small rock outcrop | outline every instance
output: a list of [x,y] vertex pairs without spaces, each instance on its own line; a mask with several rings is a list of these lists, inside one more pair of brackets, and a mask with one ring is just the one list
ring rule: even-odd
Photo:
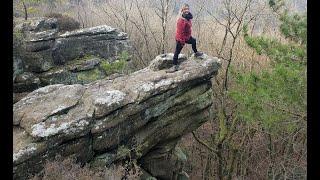
[[88,83],[106,77],[108,73],[103,65],[113,63],[119,59],[130,60],[131,46],[127,34],[116,29],[106,25],[63,32],[59,32],[59,24],[56,18],[31,18],[27,21],[15,22],[13,37],[14,37],[13,56],[13,67],[14,71],[13,78],[13,91],[16,93],[29,92],[43,86],[53,84],[67,84]]
[[212,106],[213,102],[211,78],[216,75],[220,66],[220,59],[204,55],[200,58],[188,57],[179,55],[180,70],[173,73],[166,73],[165,70],[172,61],[173,54],[163,54],[155,58],[148,67],[128,75],[121,76],[110,80],[99,80],[89,84],[82,85],[78,84],[68,85],[57,84],[40,88],[30,93],[13,106],[13,173],[15,179],[23,179],[29,173],[39,172],[47,159],[53,159],[55,155],[68,156],[74,156],[82,163],[88,162],[93,166],[108,165],[125,158],[130,157],[138,160],[144,170],[154,177],[164,179],[175,179],[181,176],[186,177],[183,166],[186,161],[186,156],[176,144],[182,136],[198,128],[202,124],[215,116]]

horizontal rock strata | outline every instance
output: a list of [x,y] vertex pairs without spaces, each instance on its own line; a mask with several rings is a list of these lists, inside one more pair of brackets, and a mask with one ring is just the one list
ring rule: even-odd
[[[175,161],[184,162],[183,154],[176,144],[182,136],[198,128],[202,124],[215,116],[212,106],[213,105],[211,78],[217,74],[220,64],[218,59],[204,55],[200,58],[187,58],[183,55],[179,56],[180,70],[173,73],[166,73],[167,63],[171,61],[173,54],[164,54],[155,58],[148,67],[128,75],[122,76],[109,80],[100,80],[84,85],[77,84],[69,85],[56,84],[37,89],[16,103],[13,108],[13,126],[14,132],[13,163],[14,167],[13,171],[15,179],[20,179],[27,176],[27,173],[39,172],[46,160],[53,159],[55,155],[70,156],[76,156],[80,162],[90,162],[94,165],[100,163],[107,165],[127,157],[129,155],[134,158],[140,160],[142,167],[152,175],[156,177],[168,178],[177,177],[181,170],[172,168],[167,174],[162,173],[168,169],[170,162],[166,168],[162,161],[170,156],[172,160],[171,166]],[[156,169],[150,165],[151,161],[157,168]],[[159,165],[155,163],[158,158]]]

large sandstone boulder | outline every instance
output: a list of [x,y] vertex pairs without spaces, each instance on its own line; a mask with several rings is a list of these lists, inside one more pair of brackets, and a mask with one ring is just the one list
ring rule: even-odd
[[103,25],[95,27],[82,29],[69,32],[62,34],[57,38],[55,43],[52,49],[52,53],[53,61],[57,64],[62,64],[66,62],[74,59],[82,55],[90,54],[91,55],[96,55],[106,59],[115,56],[119,54],[123,51],[129,49],[128,38],[127,34],[109,26]]
[[220,61],[216,58],[205,55],[201,58],[191,58],[181,55],[179,60],[181,69],[173,73],[166,73],[163,63],[172,60],[172,54],[165,54],[155,58],[148,67],[128,75],[124,75],[113,79],[99,80],[89,84],[83,85],[78,84],[68,85],[57,84],[44,87],[32,92],[15,104],[13,108],[14,146],[13,172],[16,180],[27,176],[27,173],[38,173],[46,159],[51,159],[58,154],[65,156],[73,155],[77,157],[79,161],[84,162],[91,161],[92,166],[107,165],[129,157],[137,159],[145,170],[156,178],[173,179],[184,176],[183,166],[186,161],[184,153],[176,145],[182,136],[198,128],[202,124],[215,116],[212,106],[213,102],[211,78],[216,75],[220,66]]
[[[19,93],[35,90],[39,86],[43,86],[51,84],[82,84],[105,78],[108,74],[101,64],[112,63],[120,59],[130,60],[130,55],[132,51],[130,43],[127,34],[109,26],[104,25],[64,32],[59,32],[59,25],[57,19],[53,18],[31,18],[27,21],[21,20],[16,20],[14,29],[13,63],[14,68],[13,77],[14,92]],[[36,83],[30,83],[30,81],[20,82],[15,81],[16,77],[25,72],[31,73],[40,81]]]

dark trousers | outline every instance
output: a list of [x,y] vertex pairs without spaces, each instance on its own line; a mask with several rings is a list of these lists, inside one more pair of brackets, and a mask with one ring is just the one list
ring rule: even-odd
[[[176,45],[175,52],[173,58],[173,64],[176,65],[177,65],[178,56],[180,53],[183,47],[183,45],[178,41],[176,41]],[[195,54],[197,52],[196,43],[196,39],[192,37],[190,37],[190,39],[185,42],[188,44],[192,44],[192,48]]]

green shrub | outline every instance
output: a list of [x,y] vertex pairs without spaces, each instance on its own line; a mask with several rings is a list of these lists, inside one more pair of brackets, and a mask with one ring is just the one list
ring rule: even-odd
[[247,45],[256,50],[256,51],[259,55],[264,54],[268,56],[273,60],[278,61],[276,62],[281,62],[293,60],[298,60],[303,61],[305,60],[307,56],[306,52],[306,48],[302,46],[294,44],[283,44],[274,39],[273,39],[266,37],[260,36],[262,37],[256,37],[244,36],[245,40],[247,44]]
[[306,14],[300,15],[298,14],[288,15],[288,12],[284,12],[286,13],[282,14],[280,19],[282,23],[281,22],[280,29],[281,31],[285,37],[290,39],[301,44],[306,44],[307,42],[307,18]]
[[126,51],[122,51],[118,57],[118,60],[121,61],[128,61],[130,58],[130,56],[128,52]]
[[[297,116],[298,115],[302,116],[306,114],[306,102],[307,92],[305,70],[306,70],[304,66],[295,62],[289,62],[285,63],[279,63],[270,71],[265,70],[259,73],[248,72],[240,74],[241,73],[235,73],[236,87],[228,93],[239,105],[237,111],[238,117],[250,123],[258,123],[268,130],[276,132],[278,131],[282,131],[287,128],[287,131],[290,131],[297,127],[293,120],[297,118],[302,118]],[[287,125],[280,125],[283,123],[287,123]]]
[[106,60],[104,60],[100,63],[100,67],[103,69],[106,74],[106,75],[110,75],[114,73],[123,73],[124,70],[127,64],[127,61],[123,58],[119,58],[119,59],[111,63],[110,63]]
[[77,76],[78,80],[83,81],[85,83],[89,83],[89,82],[97,80],[103,77],[103,74],[97,69],[91,69],[93,70],[85,71],[78,72]]
[[248,29],[246,25],[243,29],[244,33],[244,38],[248,46],[252,48],[259,54],[266,54],[272,61],[272,66],[271,70],[263,70],[259,73],[251,72],[241,72],[241,70],[236,71],[232,68],[233,77],[235,78],[235,86],[229,91],[229,95],[238,105],[237,112],[237,116],[246,122],[258,124],[271,133],[274,132],[289,132],[300,126],[301,128],[302,119],[306,119],[307,91],[306,62],[307,57],[306,44],[306,18],[297,14],[289,16],[286,12],[280,19],[282,23],[280,29],[284,36],[292,41],[286,44],[281,43],[275,39],[263,36],[257,37],[248,36]]

